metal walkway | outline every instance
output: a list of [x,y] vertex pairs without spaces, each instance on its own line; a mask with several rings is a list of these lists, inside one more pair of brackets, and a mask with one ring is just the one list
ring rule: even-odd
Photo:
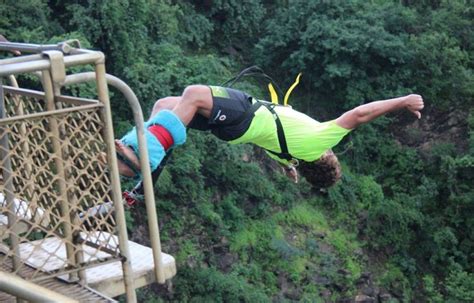
[[[74,283],[72,284],[56,279],[47,279],[34,283],[80,302],[118,302],[96,291],[89,287]],[[0,267],[0,271],[11,272],[13,268],[12,262],[12,258],[6,258],[5,254],[0,253],[0,259],[3,259]],[[0,291],[0,302],[16,302],[15,296]],[[18,275],[25,276],[32,276],[34,269],[28,267],[24,267]],[[47,274],[40,274],[40,278],[47,278]]]

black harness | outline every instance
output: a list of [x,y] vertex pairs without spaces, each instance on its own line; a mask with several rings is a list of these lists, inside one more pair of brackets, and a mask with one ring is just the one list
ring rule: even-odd
[[295,162],[299,161],[289,153],[285,135],[283,127],[280,119],[274,108],[279,105],[272,103],[263,101],[255,100],[255,101],[245,114],[241,116],[238,120],[233,123],[238,124],[244,120],[248,119],[250,115],[253,116],[258,109],[262,106],[266,107],[269,110],[273,117],[276,125],[277,131],[278,140],[280,147],[280,152],[278,152],[266,149],[265,150],[274,155],[282,159],[286,160],[290,162]]
[[[288,161],[296,165],[299,160],[291,155],[288,150],[286,139],[281,121],[278,115],[274,109],[275,107],[280,105],[273,103],[249,98],[249,102],[253,102],[252,106],[247,110],[247,112],[234,122],[237,125],[249,118],[250,115],[254,115],[257,110],[262,106],[265,106],[271,113],[275,121],[280,148],[280,152],[276,152],[271,150],[265,149],[265,150],[274,155],[280,158]],[[265,74],[262,69],[256,66],[252,66],[243,70],[236,76],[221,84],[223,86],[231,87],[238,81],[245,76],[259,76],[271,82],[275,87],[280,94],[283,95],[282,91],[272,78]]]

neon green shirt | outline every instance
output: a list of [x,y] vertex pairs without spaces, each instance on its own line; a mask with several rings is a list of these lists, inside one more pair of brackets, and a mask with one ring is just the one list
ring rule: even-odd
[[[288,106],[276,106],[275,110],[279,117],[283,127],[289,152],[294,157],[309,162],[319,159],[326,151],[339,143],[351,130],[342,127],[337,125],[334,120],[321,123],[302,113],[294,110]],[[265,149],[281,153],[275,121],[271,113],[266,107],[262,106],[257,110],[249,128],[241,137],[228,142],[232,144],[252,143]],[[270,157],[284,164],[290,163],[268,152]]]

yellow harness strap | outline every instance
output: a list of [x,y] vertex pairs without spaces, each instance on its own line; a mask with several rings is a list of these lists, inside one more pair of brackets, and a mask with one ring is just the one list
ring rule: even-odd
[[284,99],[284,106],[286,106],[290,95],[293,90],[299,83],[300,78],[302,75],[302,73],[299,73],[295,81],[290,87],[286,93]]
[[[284,98],[284,106],[287,106],[288,100],[290,95],[293,90],[299,83],[300,78],[302,75],[302,73],[299,73],[295,81],[290,87],[287,91]],[[279,104],[279,98],[277,93],[272,83],[269,83],[268,86],[271,98],[271,102],[275,104]]]
[[268,90],[269,88],[271,98],[271,102],[275,104],[279,104],[278,95],[275,89],[272,84],[273,83],[269,83],[268,86]]

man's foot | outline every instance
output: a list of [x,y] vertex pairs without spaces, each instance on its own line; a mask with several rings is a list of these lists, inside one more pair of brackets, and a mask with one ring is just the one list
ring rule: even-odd
[[[134,151],[130,147],[125,145],[119,140],[115,140],[115,145],[117,153],[123,157],[128,160],[129,164],[125,163],[123,160],[118,159],[118,169],[120,174],[127,177],[133,177],[136,175],[135,171],[140,171],[141,167],[140,162]],[[134,170],[128,165],[130,164],[134,166]]]

